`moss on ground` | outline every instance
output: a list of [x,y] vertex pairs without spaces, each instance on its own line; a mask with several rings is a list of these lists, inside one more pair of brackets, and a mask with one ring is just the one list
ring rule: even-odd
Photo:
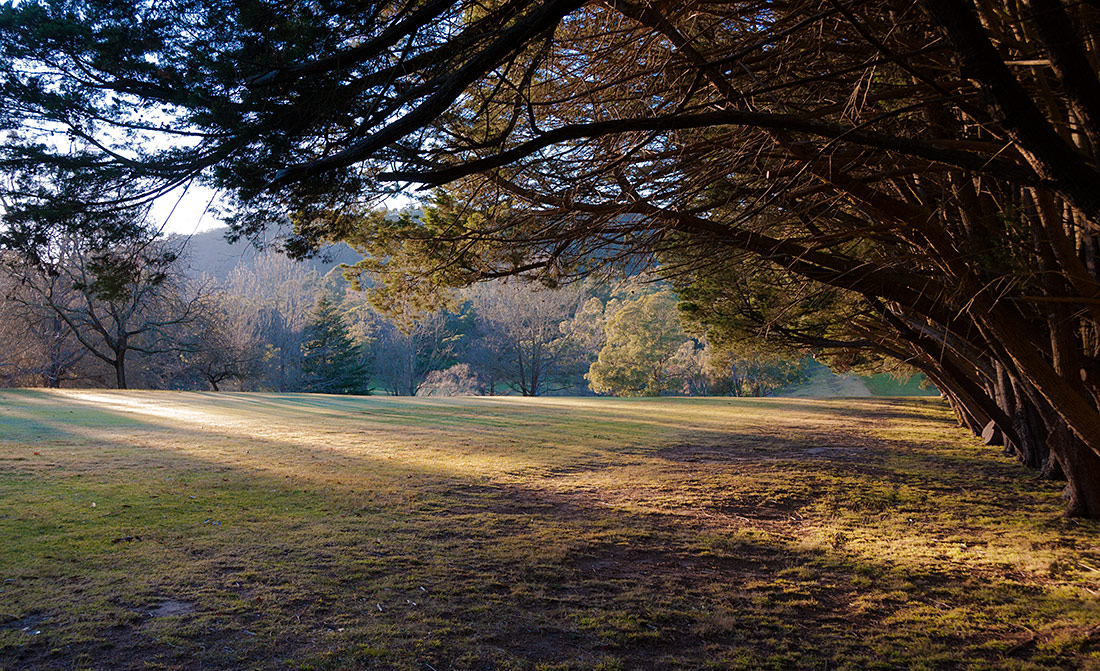
[[932,399],[392,399],[273,394],[4,391],[0,396],[0,663],[3,669],[671,669],[1100,669],[1100,549],[1097,523],[1062,518],[1059,485],[1042,481],[954,427],[943,405]]

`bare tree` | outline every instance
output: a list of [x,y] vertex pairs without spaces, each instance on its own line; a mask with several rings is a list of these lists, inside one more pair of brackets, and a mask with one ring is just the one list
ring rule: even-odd
[[240,298],[231,318],[235,323],[231,329],[241,338],[245,332],[254,333],[263,352],[262,386],[283,391],[299,390],[304,382],[301,371],[304,332],[320,281],[316,271],[273,251],[268,251],[237,267],[229,274],[224,289],[225,294]]
[[549,391],[573,386],[572,374],[580,375],[585,367],[578,341],[572,337],[567,325],[581,306],[585,295],[583,287],[575,285],[559,289],[548,289],[515,280],[493,282],[476,286],[468,291],[467,298],[473,310],[477,341],[480,352],[478,364],[490,379],[501,381],[524,396],[537,396]]
[[393,395],[415,396],[424,384],[430,372],[448,367],[453,361],[461,335],[455,332],[452,322],[454,316],[444,312],[435,312],[424,315],[412,323],[411,329],[406,331],[389,322],[384,323],[377,335],[374,378],[384,390]]
[[259,326],[253,311],[244,298],[220,291],[211,293],[204,298],[187,330],[187,340],[192,346],[181,355],[187,367],[200,376],[213,391],[218,391],[224,382],[234,380],[241,384],[261,374],[264,352]]
[[7,385],[32,384],[55,388],[65,381],[87,377],[78,367],[89,353],[75,338],[67,324],[53,311],[25,298],[26,288],[8,273],[0,276],[0,377]]
[[15,298],[26,310],[47,310],[63,324],[86,351],[112,367],[117,388],[128,388],[127,361],[131,354],[155,354],[188,348],[179,338],[181,326],[194,320],[199,300],[196,294],[186,297],[175,265],[176,253],[153,241],[143,241],[101,249],[76,236],[65,236],[50,248],[50,255],[33,261],[22,258],[12,258],[6,267],[22,288]]

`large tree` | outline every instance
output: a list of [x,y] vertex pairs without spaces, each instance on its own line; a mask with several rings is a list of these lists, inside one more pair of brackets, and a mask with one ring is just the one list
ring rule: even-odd
[[675,374],[675,359],[687,337],[682,330],[676,310],[676,297],[668,292],[646,294],[627,302],[607,321],[605,342],[586,376],[593,391],[622,396],[659,396],[662,392],[677,390],[682,386]]
[[134,355],[148,355],[195,350],[195,345],[182,337],[187,326],[195,320],[203,301],[202,294],[184,286],[181,269],[176,266],[177,252],[156,241],[143,240],[100,248],[81,236],[69,235],[52,241],[47,253],[40,253],[34,261],[18,256],[9,256],[0,269],[16,282],[20,290],[8,297],[26,312],[51,315],[55,330],[62,328],[91,355],[113,368],[116,388],[126,389],[129,383],[128,364]]
[[[971,0],[633,3],[628,1],[276,3],[56,1],[7,5],[0,16],[2,124],[65,135],[64,144],[24,130],[10,133],[2,161],[15,178],[4,238],[12,245],[32,246],[42,226],[75,211],[117,208],[116,183],[145,184],[150,195],[202,174],[237,194],[236,226],[247,234],[274,217],[294,214],[302,250],[324,239],[354,238],[375,256],[371,271],[420,269],[448,284],[525,272],[551,283],[616,262],[660,266],[690,295],[688,308],[715,341],[748,327],[806,346],[896,357],[925,372],[949,396],[963,423],[1006,441],[1026,462],[1067,475],[1073,512],[1100,518],[1099,269],[1100,194],[1096,149],[1100,136],[1100,11],[1092,4],[1042,0],[976,3]],[[438,215],[399,221],[364,214],[371,201],[406,183],[448,187]],[[70,196],[95,186],[105,196],[90,205]],[[780,311],[761,275],[786,290]],[[175,134],[171,148],[134,140]]]
[[564,389],[574,384],[572,378],[583,371],[584,358],[578,343],[565,328],[580,307],[584,295],[580,286],[549,290],[517,282],[498,282],[482,284],[466,296],[473,311],[479,368],[493,381],[499,380],[524,396],[538,396],[549,391]]

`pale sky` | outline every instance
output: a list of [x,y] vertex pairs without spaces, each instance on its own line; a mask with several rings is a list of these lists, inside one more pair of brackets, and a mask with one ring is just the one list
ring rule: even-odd
[[[159,225],[163,224],[163,233],[189,235],[225,226],[215,213],[220,201],[216,191],[196,183],[185,189],[180,187],[154,201],[150,216],[152,223]],[[398,210],[408,206],[413,202],[409,197],[399,195],[383,201],[380,205],[391,210]]]
[[180,187],[156,200],[151,211],[151,219],[156,224],[163,224],[163,233],[189,235],[225,225],[213,212],[218,203],[215,190],[193,183],[189,188]]

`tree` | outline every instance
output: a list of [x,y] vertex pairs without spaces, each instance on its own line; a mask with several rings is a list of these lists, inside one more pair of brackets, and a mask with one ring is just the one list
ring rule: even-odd
[[249,307],[241,298],[220,291],[210,293],[203,302],[188,330],[187,340],[193,344],[192,350],[180,353],[185,366],[199,375],[212,391],[220,391],[220,385],[229,380],[241,382],[259,375],[264,355],[264,350],[258,336],[256,325],[250,318]]
[[413,396],[418,394],[431,372],[447,368],[453,364],[461,334],[457,333],[453,323],[454,315],[442,312],[435,312],[424,315],[415,321],[403,321],[400,326],[391,322],[383,322],[377,338],[377,350],[374,369],[376,378],[383,389],[396,396]]
[[362,347],[354,342],[343,319],[339,306],[327,293],[322,293],[318,298],[306,330],[306,339],[302,346],[303,354],[303,372],[306,377],[306,389],[312,392],[341,394],[369,394],[369,377]]
[[6,387],[28,384],[57,388],[65,381],[86,377],[78,368],[89,352],[75,339],[70,328],[55,312],[32,298],[24,285],[9,273],[0,276],[0,379]]
[[586,376],[593,391],[621,396],[659,396],[662,392],[674,390],[678,387],[673,364],[678,351],[687,338],[681,329],[676,309],[677,299],[669,291],[646,295],[626,303],[606,322],[606,342]]
[[132,353],[148,355],[187,349],[190,345],[178,338],[180,329],[195,318],[200,295],[185,295],[178,269],[174,266],[177,256],[175,252],[149,240],[98,250],[88,240],[75,236],[58,239],[51,247],[49,256],[40,256],[36,262],[12,256],[4,269],[15,277],[23,290],[14,297],[25,309],[49,312],[66,326],[71,334],[90,354],[108,364],[113,370],[117,389],[128,388],[127,361]]
[[238,266],[229,274],[224,289],[226,294],[237,297],[240,303],[235,317],[242,321],[235,329],[254,333],[261,349],[262,372],[256,383],[260,388],[288,391],[300,390],[304,384],[302,377],[302,347],[306,325],[318,291],[319,279],[316,272],[274,251],[268,251]]
[[583,361],[576,342],[565,329],[582,303],[583,289],[578,286],[561,289],[541,289],[513,281],[488,283],[474,288],[467,296],[473,311],[478,344],[484,350],[480,357],[480,364],[491,379],[502,381],[524,396],[539,396],[546,391],[571,387],[570,375],[578,370],[578,364]]
[[[697,295],[688,301],[712,340],[737,337],[725,327],[741,322],[797,347],[815,347],[839,356],[894,357],[922,371],[945,393],[963,424],[1008,444],[1025,463],[1067,476],[1071,512],[1100,518],[1100,263],[1099,79],[1096,72],[1100,11],[1093,3],[928,0],[922,3],[752,2],[702,3],[571,2],[378,4],[344,13],[267,11],[263,3],[210,2],[201,7],[85,0],[78,11],[61,2],[7,4],[0,22],[0,93],[6,128],[41,128],[72,139],[56,143],[22,130],[5,147],[3,164],[15,178],[4,239],[11,245],[31,244],[43,227],[80,205],[66,190],[93,188],[104,196],[82,209],[103,212],[115,206],[118,180],[140,181],[158,193],[201,172],[238,195],[235,224],[243,234],[293,214],[302,251],[325,239],[355,238],[377,253],[364,268],[445,285],[518,273],[554,283],[611,265],[655,265]],[[433,216],[391,221],[368,215],[365,204],[407,183],[447,188]],[[135,156],[131,135],[172,133],[187,141]],[[761,308],[769,293],[754,276],[773,278],[786,290],[788,311]]]

